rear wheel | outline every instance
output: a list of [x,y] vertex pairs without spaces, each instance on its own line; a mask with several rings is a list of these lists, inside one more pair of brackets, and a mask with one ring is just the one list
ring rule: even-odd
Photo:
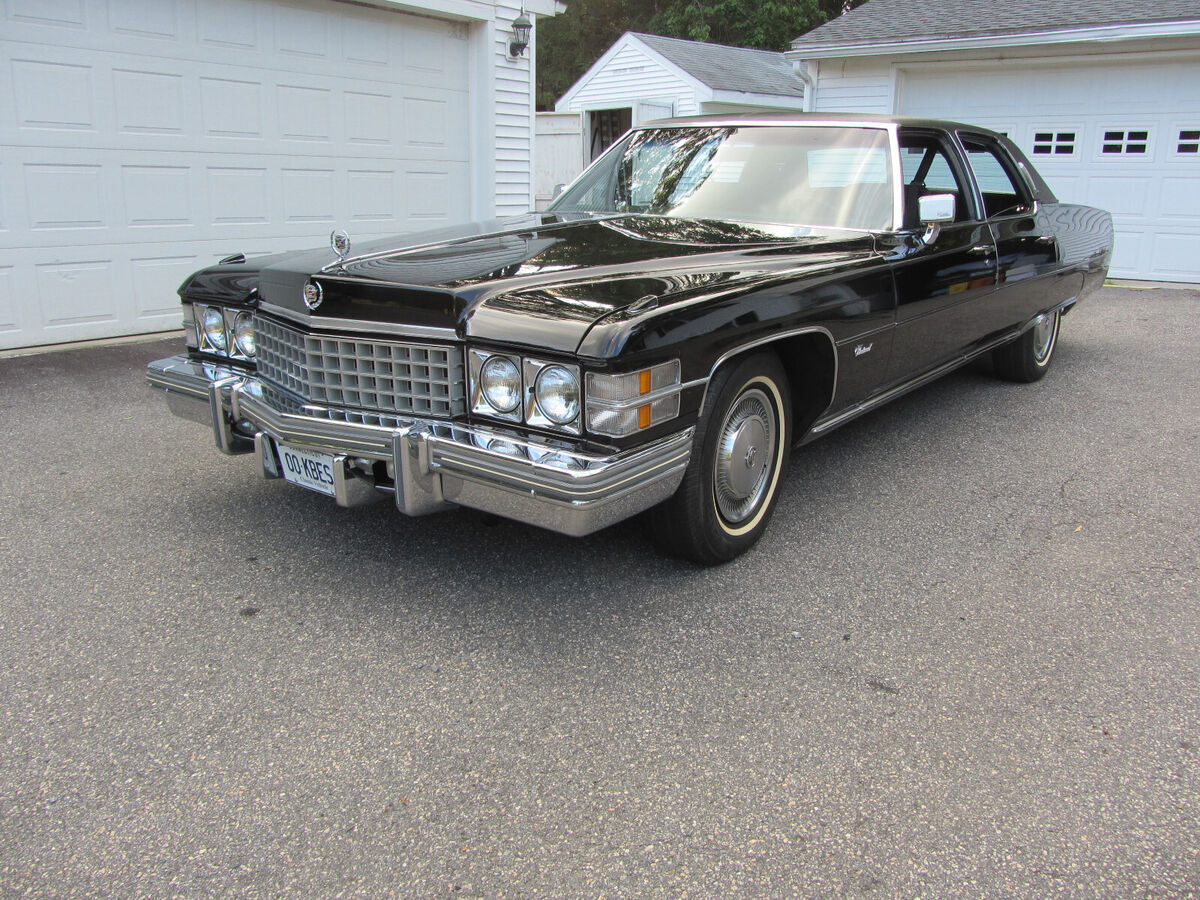
[[1040,315],[1034,325],[1016,340],[993,351],[993,362],[996,373],[1002,377],[1019,382],[1034,382],[1043,377],[1051,365],[1056,347],[1060,328],[1061,316],[1059,311]]
[[749,549],[761,536],[775,504],[780,478],[788,462],[790,447],[790,395],[785,373],[775,355],[759,353],[720,369],[713,377],[693,445],[693,457],[679,489],[673,497],[654,510],[651,521],[657,543],[668,552],[708,565],[728,561]]

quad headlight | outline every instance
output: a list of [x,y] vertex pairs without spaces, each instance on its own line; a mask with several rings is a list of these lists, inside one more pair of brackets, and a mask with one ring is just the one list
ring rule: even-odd
[[202,336],[202,346],[206,349],[221,353],[226,353],[228,348],[228,337],[226,333],[224,315],[220,307],[205,307],[202,311],[200,321]]
[[201,351],[237,359],[252,360],[256,353],[256,346],[253,315],[248,311],[214,305],[196,304],[190,309],[190,316],[185,314],[185,327],[194,328],[194,334],[189,336],[189,346],[194,346]]
[[581,413],[581,380],[578,366],[479,350],[472,350],[468,356],[471,382],[471,412],[489,417],[551,430],[578,434],[582,432]]
[[479,386],[482,399],[493,411],[502,414],[513,414],[521,403],[521,377],[519,368],[514,360],[506,356],[492,355],[483,362],[479,374]]
[[547,430],[579,435],[586,429],[592,433],[621,438],[655,426],[680,415],[681,362],[674,360],[627,373],[587,372],[585,385],[579,366],[550,360],[472,349],[469,354],[471,413]]
[[580,387],[578,374],[565,366],[556,364],[543,366],[534,379],[534,405],[537,411],[552,423],[561,426],[568,425],[578,419],[580,407]]
[[248,358],[254,358],[256,350],[255,335],[252,315],[247,312],[239,312],[234,319],[233,335],[236,348],[242,355]]

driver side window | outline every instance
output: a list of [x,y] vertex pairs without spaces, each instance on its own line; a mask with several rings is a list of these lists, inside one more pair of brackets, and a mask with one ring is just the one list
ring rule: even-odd
[[932,194],[951,194],[955,196],[956,221],[968,220],[967,193],[940,140],[934,135],[900,133],[900,151],[904,191],[904,228],[915,228],[919,226],[919,210],[918,205],[920,197]]

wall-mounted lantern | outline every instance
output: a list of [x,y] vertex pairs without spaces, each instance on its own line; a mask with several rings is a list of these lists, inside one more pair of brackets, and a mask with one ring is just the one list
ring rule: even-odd
[[523,8],[517,18],[512,22],[511,26],[514,39],[509,46],[509,54],[514,58],[520,57],[529,45],[532,27],[532,22]]

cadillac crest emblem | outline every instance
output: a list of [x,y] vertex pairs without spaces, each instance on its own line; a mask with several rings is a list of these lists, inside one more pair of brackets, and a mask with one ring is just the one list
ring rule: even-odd
[[313,281],[309,281],[304,285],[303,292],[303,300],[306,307],[310,310],[315,311],[321,304],[323,300],[323,292],[320,284]]
[[350,238],[347,232],[343,230],[335,230],[331,233],[330,240],[330,244],[333,251],[337,256],[339,263],[349,255],[351,244]]

